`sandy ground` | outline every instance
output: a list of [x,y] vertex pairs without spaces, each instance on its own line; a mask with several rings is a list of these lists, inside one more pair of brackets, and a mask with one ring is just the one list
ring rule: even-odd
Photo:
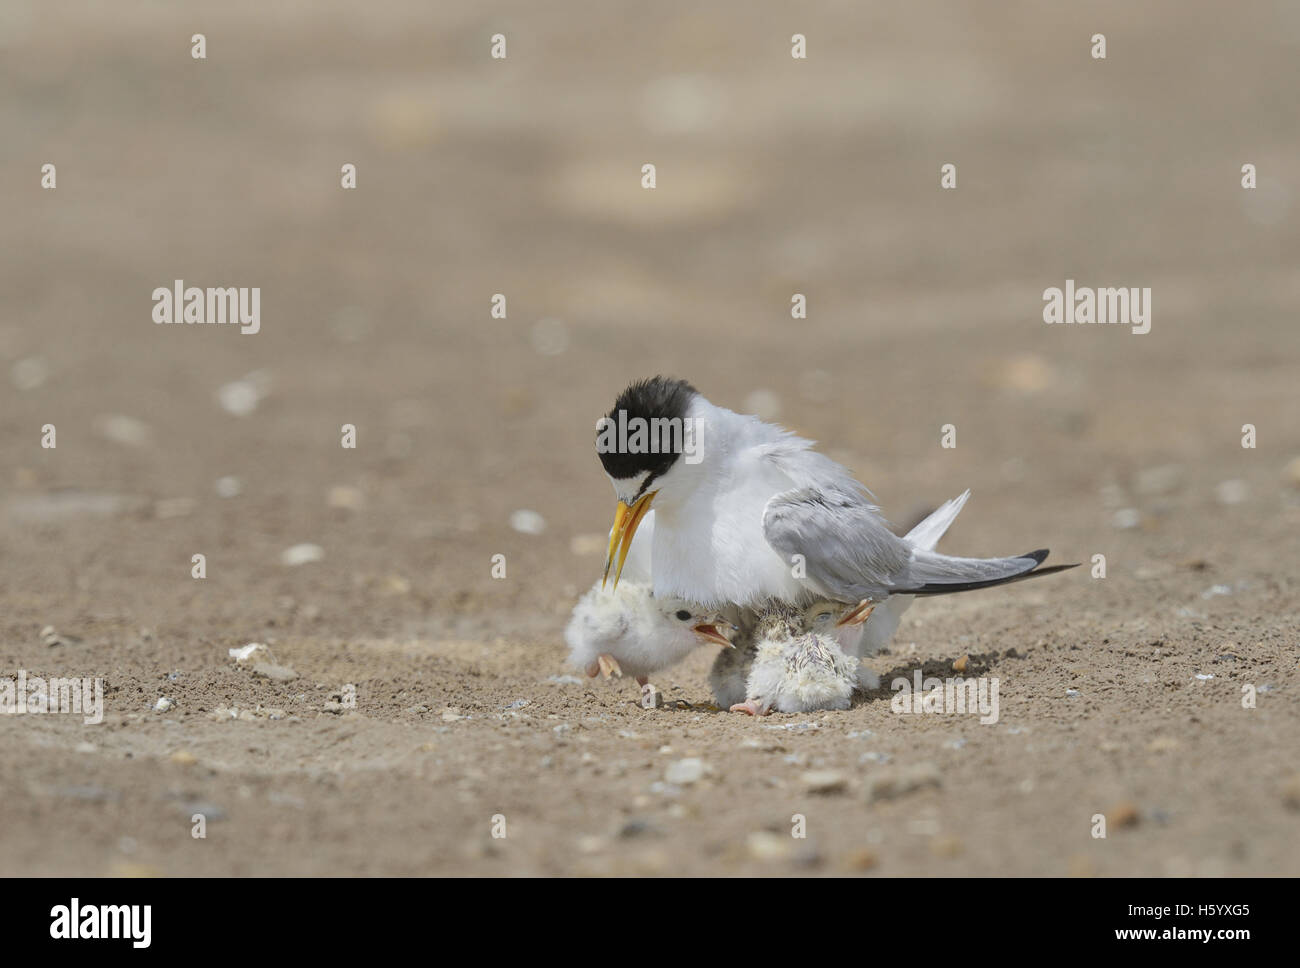
[[[0,716],[0,874],[742,874],[1300,874],[1300,641],[1298,637],[1300,185],[1294,87],[1300,20],[1292,4],[1007,4],[787,5],[350,3],[39,4],[13,1],[0,8],[0,205],[0,676],[99,676],[106,690],[102,725],[68,715]],[[591,449],[594,422],[628,380],[661,371],[689,378],[718,404],[768,410],[855,469],[899,525],[970,486],[974,496],[942,547],[958,554],[1004,554],[1045,546],[1083,569],[1005,589],[916,603],[876,670],[884,677],[947,673],[956,659],[1000,682],[1000,718],[895,715],[887,688],[840,712],[752,719],[707,710],[706,651],[658,679],[673,708],[641,710],[632,685],[566,679],[561,630],[572,602],[597,576],[614,498]],[[154,326],[150,293],[180,277],[193,285],[262,287],[262,332]],[[1154,289],[1152,331],[1043,325],[1041,292],[1065,281]],[[286,679],[234,665],[228,648],[267,642]],[[286,566],[281,554],[302,542],[320,546],[320,561]],[[241,417],[221,403],[232,382],[257,406]],[[511,527],[523,508],[545,519],[540,535]],[[791,293],[808,295],[809,319],[790,319]],[[506,61],[486,56],[494,32],[508,35]],[[808,60],[788,56],[793,32],[809,37]],[[938,189],[945,162],[958,164],[958,189]],[[1088,56],[1095,31],[1108,36],[1106,61]],[[188,56],[194,32],[207,34],[207,60]],[[57,164],[57,189],[39,188],[44,163]],[[1259,188],[1240,187],[1243,163],[1257,165]],[[644,163],[657,164],[658,188],[639,187]],[[496,292],[508,295],[507,319],[488,316]],[[340,165],[351,162],[359,188],[339,188]],[[358,427],[357,449],[339,446],[342,424]],[[946,423],[957,425],[957,448],[938,446]],[[57,448],[40,447],[42,425],[57,426]]]

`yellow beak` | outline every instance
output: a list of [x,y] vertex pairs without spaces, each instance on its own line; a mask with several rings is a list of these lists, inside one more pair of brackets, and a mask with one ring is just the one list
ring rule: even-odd
[[602,580],[602,589],[607,580],[617,552],[617,566],[613,587],[616,589],[637,528],[648,510],[657,491],[652,491],[642,496],[631,506],[619,500],[610,539],[606,564]]

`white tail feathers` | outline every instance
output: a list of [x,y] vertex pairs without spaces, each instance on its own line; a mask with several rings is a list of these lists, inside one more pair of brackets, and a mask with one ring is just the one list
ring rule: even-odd
[[968,488],[963,494],[949,501],[934,511],[907,533],[905,539],[916,547],[925,550],[933,550],[940,539],[947,531],[971,494]]
[[945,590],[957,591],[999,583],[1025,574],[1035,569],[1046,555],[1045,551],[1028,555],[983,559],[948,556],[933,550],[938,541],[950,526],[969,496],[969,490],[946,503],[927,517],[904,537],[914,548],[908,568],[904,587],[923,593],[936,593]]

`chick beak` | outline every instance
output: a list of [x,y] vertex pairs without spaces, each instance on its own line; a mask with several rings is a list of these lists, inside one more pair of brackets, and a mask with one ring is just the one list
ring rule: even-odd
[[700,623],[692,627],[692,631],[706,641],[727,648],[735,647],[719,626],[726,623],[715,623]]
[[617,553],[617,565],[613,588],[616,589],[637,528],[648,510],[657,491],[652,491],[642,496],[630,507],[624,501],[619,501],[611,533],[606,563],[602,580],[602,590],[606,583]]
[[876,603],[868,599],[864,599],[857,605],[845,612],[836,623],[836,627],[854,626],[862,624],[867,620],[874,609]]

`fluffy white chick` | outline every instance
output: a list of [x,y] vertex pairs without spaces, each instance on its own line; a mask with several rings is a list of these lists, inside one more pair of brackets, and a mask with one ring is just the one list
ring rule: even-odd
[[[858,659],[855,676],[857,688],[870,691],[879,688],[879,676],[859,660],[876,653],[893,638],[903,614],[915,598],[911,595],[892,595],[879,605],[866,599],[856,604],[821,600],[801,609],[788,603],[772,603],[757,611],[745,610],[739,619],[743,628],[735,649],[718,655],[709,678],[718,706],[751,713],[768,712],[775,705],[759,699],[755,688],[770,696],[780,694],[787,705],[798,705],[800,692],[805,698],[799,712],[819,708],[846,708],[844,685],[836,671],[836,655],[826,652],[824,643],[806,646],[794,641],[811,632],[836,646],[843,659]],[[906,534],[907,539],[917,547],[932,551],[968,500],[969,490],[938,508]],[[752,676],[762,644],[767,643],[757,681]],[[801,671],[787,672],[782,663],[792,663]],[[800,690],[800,677],[812,684]],[[820,698],[839,706],[817,704]],[[789,635],[779,630],[784,623]]]
[[[857,658],[853,651],[862,638],[862,625],[873,613],[874,605],[868,601],[857,605],[821,600],[805,607],[773,602],[757,612],[744,611],[737,617],[741,624],[739,634],[733,637],[736,648],[719,653],[710,672],[710,684],[717,705],[724,710],[740,706],[751,696],[749,680],[761,643],[775,635],[794,638],[809,633],[826,638],[845,657]],[[868,668],[857,662],[857,687],[866,690],[878,688],[879,678]],[[774,654],[768,650],[768,660]],[[779,632],[783,625],[787,632]]]
[[774,709],[781,712],[801,712],[816,709],[848,709],[853,690],[859,686],[859,659],[844,652],[833,633],[835,621],[859,611],[870,612],[870,608],[860,609],[837,603],[819,602],[803,610],[777,606],[765,612],[753,631],[753,661],[746,680],[746,696],[743,702],[732,704],[729,710],[762,716]]
[[649,550],[653,532],[652,511],[643,523],[630,550],[622,580],[615,589],[599,581],[577,602],[565,632],[570,664],[582,668],[588,676],[633,676],[645,692],[652,689],[648,677],[679,662],[692,650],[705,643],[732,648],[726,632],[730,625],[715,613],[709,613],[682,599],[654,597],[649,577]]

